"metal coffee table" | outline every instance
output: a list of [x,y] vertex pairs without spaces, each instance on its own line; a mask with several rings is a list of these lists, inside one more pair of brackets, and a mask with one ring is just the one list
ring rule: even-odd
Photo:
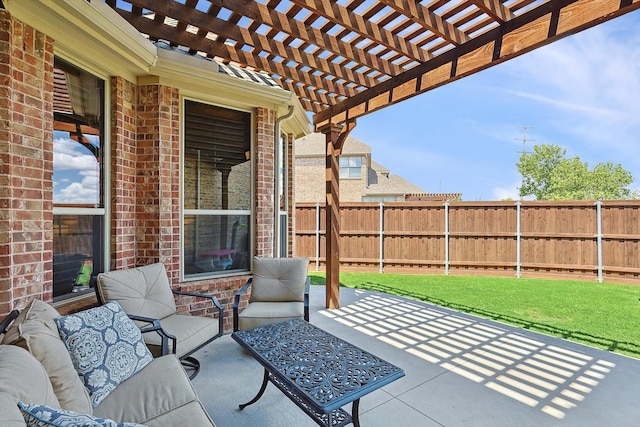
[[[364,350],[330,334],[301,319],[294,319],[248,330],[234,332],[231,337],[248,351],[264,368],[264,378],[258,394],[250,401],[238,407],[242,409],[256,402],[263,394],[270,381],[317,423],[322,426],[337,427],[353,423],[354,426],[359,427],[359,402],[361,397],[388,384],[406,375],[402,369]],[[341,408],[352,402],[351,415]]]

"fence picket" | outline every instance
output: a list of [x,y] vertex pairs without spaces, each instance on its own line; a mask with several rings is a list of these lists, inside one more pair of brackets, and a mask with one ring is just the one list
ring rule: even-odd
[[[346,270],[417,273],[422,274],[475,274],[532,277],[574,278],[640,284],[640,201],[511,201],[507,202],[423,202],[345,203],[341,205],[342,236],[350,239],[341,243],[341,269]],[[296,255],[315,258],[317,272],[325,265],[324,243],[326,236],[322,219],[325,214],[324,204],[297,204],[296,209]]]

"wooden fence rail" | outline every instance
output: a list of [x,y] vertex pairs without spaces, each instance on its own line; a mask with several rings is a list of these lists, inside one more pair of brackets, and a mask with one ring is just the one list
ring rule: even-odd
[[[423,202],[341,203],[341,218],[340,265],[344,271],[372,271],[426,274],[473,274],[527,277],[570,278],[625,283],[640,283],[640,201],[508,201],[502,202]],[[318,271],[325,266],[325,212],[323,204],[296,204],[295,252],[297,256],[307,256]]]

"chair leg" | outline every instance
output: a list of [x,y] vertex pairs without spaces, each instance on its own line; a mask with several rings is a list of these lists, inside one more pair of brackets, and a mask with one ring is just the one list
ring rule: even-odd
[[189,376],[190,380],[193,380],[198,374],[200,370],[200,363],[195,357],[189,356],[181,359],[181,363],[187,372]]

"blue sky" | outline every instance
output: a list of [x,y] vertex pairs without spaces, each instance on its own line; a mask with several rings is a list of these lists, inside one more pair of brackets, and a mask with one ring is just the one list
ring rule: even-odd
[[567,149],[567,156],[578,156],[590,166],[606,161],[622,164],[634,177],[633,189],[640,189],[640,11],[635,11],[479,73],[358,119],[357,125],[350,135],[371,146],[374,160],[429,192],[463,193],[463,200],[500,200],[510,197],[516,199],[520,178],[515,165],[522,150],[523,126],[527,126],[528,151],[536,144],[555,144]]

